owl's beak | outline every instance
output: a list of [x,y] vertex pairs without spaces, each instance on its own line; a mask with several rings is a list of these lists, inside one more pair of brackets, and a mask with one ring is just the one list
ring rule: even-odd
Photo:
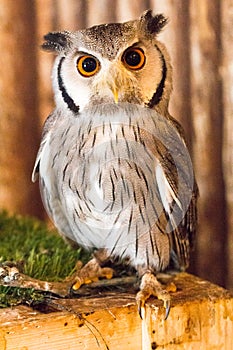
[[113,89],[114,100],[117,105],[118,102],[118,89]]

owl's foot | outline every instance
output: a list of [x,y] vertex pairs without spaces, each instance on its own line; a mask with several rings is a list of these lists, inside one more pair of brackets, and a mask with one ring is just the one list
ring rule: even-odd
[[142,310],[144,307],[145,303],[150,296],[154,296],[163,301],[165,310],[165,320],[166,320],[169,314],[170,310],[171,298],[169,292],[174,292],[176,289],[175,285],[172,283],[167,286],[162,285],[157,279],[155,275],[154,274],[150,272],[146,272],[142,277],[140,286],[140,290],[137,294],[136,296],[136,300],[140,317],[142,318]]
[[101,278],[104,278],[111,279],[113,275],[113,269],[106,267],[101,267],[99,262],[94,256],[94,258],[90,260],[87,264],[82,267],[81,269],[77,274],[72,276],[72,279],[76,281],[74,283],[72,287],[74,291],[80,288],[83,284],[87,284],[98,281],[100,277]]
[[82,264],[79,260],[76,265],[76,270],[73,275],[67,277],[64,281],[60,282],[50,282],[36,279],[24,274],[18,269],[17,265],[8,262],[0,265],[0,285],[7,286],[25,288],[33,288],[36,290],[38,290],[51,293],[56,294],[62,297],[66,297],[70,295],[70,290],[77,290],[81,285],[90,283],[96,281],[100,278],[105,278],[110,279],[113,275],[113,269],[105,267],[101,268],[100,264],[96,258],[92,258],[86,265],[82,267]]

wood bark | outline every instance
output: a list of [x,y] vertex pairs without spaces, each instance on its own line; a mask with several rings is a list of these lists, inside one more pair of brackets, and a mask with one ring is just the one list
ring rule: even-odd
[[0,207],[8,209],[9,211],[23,214],[40,215],[41,209],[38,186],[31,183],[31,174],[33,167],[39,141],[37,108],[38,106],[36,82],[37,82],[35,45],[36,41],[36,23],[34,1],[12,0],[2,0],[0,3],[0,45],[1,49],[0,62]]

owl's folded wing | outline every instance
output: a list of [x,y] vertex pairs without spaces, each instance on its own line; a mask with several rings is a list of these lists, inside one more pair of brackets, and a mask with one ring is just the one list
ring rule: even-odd
[[46,120],[44,124],[43,129],[42,137],[40,145],[35,162],[33,170],[31,180],[32,178],[32,182],[36,182],[38,178],[39,174],[39,169],[41,157],[45,144],[47,143],[50,136],[50,132],[56,121],[59,115],[56,113],[51,113]]
[[190,248],[192,247],[195,235],[197,219],[196,203],[198,192],[196,183],[194,178],[189,184],[180,176],[177,181],[174,181],[174,172],[166,171],[165,167],[160,164],[158,164],[156,168],[156,179],[160,196],[167,218],[168,223],[167,226],[167,233],[169,233],[171,238],[172,250],[171,257],[176,268],[185,269],[189,265],[190,253]]

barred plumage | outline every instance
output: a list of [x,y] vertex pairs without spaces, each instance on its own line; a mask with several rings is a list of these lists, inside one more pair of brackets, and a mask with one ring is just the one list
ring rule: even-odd
[[[45,207],[61,234],[87,248],[96,248],[105,253],[103,259],[96,255],[95,263],[101,264],[103,260],[119,258],[126,259],[144,278],[137,299],[139,306],[149,297],[144,293],[148,274],[155,274],[171,265],[184,270],[188,266],[190,250],[196,227],[196,204],[197,190],[191,162],[185,143],[182,128],[169,114],[167,108],[171,90],[171,68],[168,55],[164,45],[157,40],[156,36],[167,21],[162,15],[153,16],[151,11],[147,11],[137,20],[119,24],[102,25],[73,33],[65,32],[51,33],[45,37],[46,41],[44,48],[58,52],[58,57],[55,62],[53,78],[56,101],[56,109],[46,121],[33,175],[33,181],[39,171],[41,192]],[[158,294],[157,280],[149,294]],[[147,288],[152,283],[150,276]],[[84,276],[88,269],[84,267]],[[111,41],[112,48],[107,47]],[[170,298],[166,295],[167,304]]]

